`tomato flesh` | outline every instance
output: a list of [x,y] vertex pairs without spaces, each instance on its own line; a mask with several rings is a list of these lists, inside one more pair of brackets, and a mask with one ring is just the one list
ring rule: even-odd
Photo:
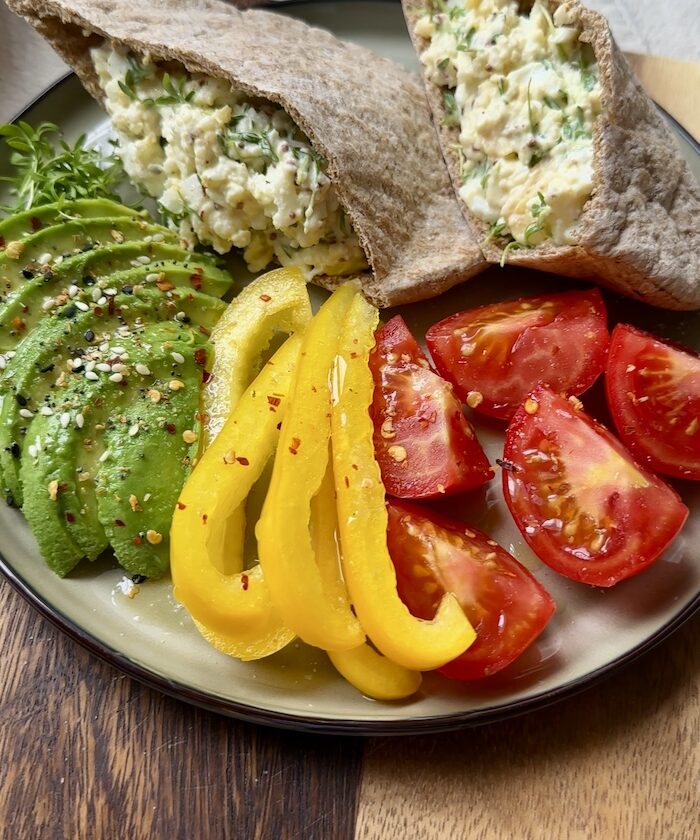
[[613,331],[606,375],[607,398],[615,426],[622,439],[638,461],[657,471],[681,478],[700,480],[700,357],[691,351],[672,346],[649,334],[628,325],[617,325]]
[[504,454],[503,489],[508,507],[530,547],[545,564],[569,578],[593,585],[608,587],[643,570],[659,556],[681,530],[689,512],[674,490],[635,462],[617,439],[569,401],[544,386],[538,386],[517,411],[507,431]]
[[438,605],[445,592],[453,592],[476,631],[477,637],[471,647],[456,659],[439,669],[442,674],[456,680],[473,680],[494,674],[513,662],[538,636],[554,613],[555,605],[551,597],[530,572],[488,536],[457,521],[447,519],[416,505],[392,501],[388,503],[388,547],[396,569],[398,589],[401,598],[415,616],[428,620],[434,617]]
[[450,384],[432,371],[424,354],[401,317],[397,316],[377,331],[375,347],[370,355],[370,364],[375,384],[372,408],[375,452],[387,493],[401,498],[427,498],[456,493],[480,486],[493,477],[493,472],[471,425],[466,418]]
[[455,314],[433,325],[426,334],[426,342],[438,372],[452,383],[461,399],[475,410],[500,419],[509,419],[536,383],[546,383],[556,392],[577,395],[589,388],[603,370],[609,342],[606,310],[599,290],[592,289],[504,302]]

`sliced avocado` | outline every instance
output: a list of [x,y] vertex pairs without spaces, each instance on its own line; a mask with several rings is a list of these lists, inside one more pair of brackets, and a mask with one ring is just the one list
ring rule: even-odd
[[100,306],[92,302],[86,311],[79,310],[71,303],[44,318],[18,347],[6,355],[6,366],[2,383],[3,398],[0,410],[0,466],[7,499],[18,506],[24,502],[19,477],[19,465],[30,420],[55,389],[64,387],[72,376],[83,372],[81,361],[92,347],[114,346],[121,333],[145,329],[146,324],[154,324],[171,331],[175,340],[184,326],[191,325],[193,344],[209,335],[209,328],[226,306],[220,300],[196,291],[175,289],[166,293],[154,288],[147,288],[138,295],[119,294],[113,298],[110,306]]
[[34,207],[28,210],[16,213],[0,221],[0,253],[11,242],[21,240],[45,227],[76,218],[99,218],[128,216],[134,218],[150,219],[146,211],[134,209],[107,199],[80,199],[73,201],[63,201]]
[[[165,355],[153,361],[151,367],[156,377],[152,387],[169,396],[167,401],[154,402],[143,390],[119,418],[115,417],[104,432],[107,456],[98,475],[96,494],[99,517],[119,563],[131,574],[159,577],[167,570],[169,563],[169,533],[173,512],[182,486],[190,470],[199,431],[198,411],[203,368],[208,354],[205,348],[168,342],[159,344]],[[182,385],[174,391],[170,384],[176,382]]]
[[[193,356],[201,337],[193,330],[181,324],[175,331],[170,323],[151,325],[122,334],[107,349],[91,346],[83,374],[71,376],[69,385],[46,396],[45,403],[31,421],[27,434],[30,450],[23,453],[20,475],[25,502],[24,513],[48,564],[59,574],[64,575],[84,557],[92,561],[108,547],[112,531],[118,544],[124,537],[120,510],[126,503],[133,514],[140,507],[131,499],[109,499],[107,510],[119,509],[105,531],[99,516],[101,489],[96,492],[96,477],[106,466],[111,453],[104,454],[111,428],[126,425],[134,405],[144,400],[160,404],[160,413],[170,412],[170,404],[179,392],[168,387],[170,379],[162,379],[158,373],[168,377],[173,366],[172,352]],[[127,428],[124,450],[136,449],[137,460],[141,460],[139,443],[133,440],[142,429],[138,420]],[[198,397],[201,383],[201,370],[182,384]],[[178,476],[173,474],[154,492],[170,494],[170,483]],[[122,482],[130,477],[121,463],[114,473]],[[86,378],[91,370],[94,378]]]
[[45,271],[50,273],[63,260],[84,250],[98,249],[129,241],[143,243],[146,237],[158,237],[158,241],[179,244],[179,239],[176,233],[154,223],[150,223],[142,218],[110,217],[108,218],[78,219],[60,223],[42,229],[17,243],[17,251],[12,253],[6,248],[0,255],[0,298],[3,302],[11,300],[17,290],[21,289],[28,279],[33,279],[45,265]]
[[[0,351],[6,352],[15,348],[46,313],[66,303],[70,293],[74,294],[74,304],[79,310],[101,298],[95,287],[105,289],[121,287],[112,283],[112,275],[137,268],[142,270],[142,284],[167,285],[188,285],[195,290],[220,297],[228,291],[233,281],[228,273],[216,268],[215,259],[206,255],[194,254],[173,245],[152,241],[148,243],[134,242],[111,246],[65,259],[59,266],[44,274],[40,272],[24,281],[24,286],[6,303],[0,307]],[[165,284],[160,281],[160,274],[176,266],[182,270],[175,275],[177,281],[167,276]],[[133,279],[128,285],[134,286],[138,281]]]

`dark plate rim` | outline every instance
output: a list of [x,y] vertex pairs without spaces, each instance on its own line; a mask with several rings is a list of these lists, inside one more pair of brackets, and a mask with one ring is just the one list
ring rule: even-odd
[[[665,640],[700,609],[700,592],[665,625],[630,650],[601,667],[551,690],[492,708],[390,721],[364,721],[302,716],[263,709],[216,695],[164,677],[135,662],[110,645],[97,639],[44,599],[12,566],[0,551],[0,572],[14,589],[39,613],[86,650],[137,681],[166,695],[212,712],[244,721],[284,729],[318,734],[383,736],[388,735],[429,734],[493,723],[545,708],[564,699],[571,697],[600,682],[612,673],[626,667]],[[16,122],[74,77],[74,73],[68,72],[31,101],[11,121]],[[700,156],[700,143],[666,111],[659,108],[665,116]]]

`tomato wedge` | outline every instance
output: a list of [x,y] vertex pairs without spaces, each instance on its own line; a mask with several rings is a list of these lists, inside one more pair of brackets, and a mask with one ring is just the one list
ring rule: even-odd
[[507,431],[504,454],[503,486],[506,502],[526,541],[543,562],[566,577],[596,586],[608,587],[643,570],[657,558],[678,534],[688,516],[688,510],[674,490],[635,462],[619,441],[608,431],[567,400],[544,386],[538,386],[517,411]]
[[591,386],[604,368],[609,341],[606,310],[599,290],[592,289],[503,302],[455,314],[430,327],[426,334],[426,342],[438,372],[453,384],[460,398],[477,411],[501,419],[509,419],[533,387],[542,381],[557,392],[578,395]]
[[471,425],[466,418],[451,385],[431,370],[428,361],[401,316],[396,316],[376,332],[376,346],[371,352],[369,361],[375,385],[372,407],[375,452],[387,493],[401,498],[427,498],[456,493],[477,487],[493,478],[493,472]]
[[671,345],[649,334],[628,325],[617,325],[613,331],[606,374],[606,392],[614,423],[622,439],[638,461],[657,471],[681,478],[700,480],[700,357],[691,351]]
[[388,504],[388,547],[396,570],[399,595],[412,613],[419,618],[432,619],[444,592],[452,591],[478,634],[476,641],[460,656],[439,669],[442,674],[456,680],[475,680],[494,674],[513,662],[539,635],[555,611],[555,603],[549,594],[530,572],[488,536],[460,522],[445,518],[418,506],[391,500]]

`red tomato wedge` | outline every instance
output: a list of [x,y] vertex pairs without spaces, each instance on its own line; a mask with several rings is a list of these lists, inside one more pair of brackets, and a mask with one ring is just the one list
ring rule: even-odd
[[433,325],[426,334],[426,342],[438,372],[452,383],[461,399],[474,409],[499,419],[509,419],[522,401],[537,383],[546,383],[556,392],[577,395],[589,388],[604,369],[609,340],[606,310],[599,290],[592,289],[498,303],[455,314]]
[[392,500],[388,504],[388,547],[396,570],[399,595],[412,613],[419,618],[432,619],[444,592],[453,592],[476,631],[477,638],[470,648],[456,659],[439,669],[445,675],[456,680],[473,680],[494,674],[514,661],[539,635],[555,611],[554,600],[530,572],[488,536],[462,523],[444,518],[413,504],[400,503]]
[[627,325],[618,325],[613,331],[606,374],[606,392],[614,423],[622,439],[638,461],[657,471],[681,478],[700,480],[700,357],[695,353],[669,344],[649,334]]
[[376,343],[369,360],[375,385],[372,407],[375,452],[387,493],[401,498],[427,498],[456,493],[477,487],[493,478],[493,472],[471,425],[466,418],[450,384],[432,371],[424,354],[401,317],[397,315],[376,332]]
[[675,491],[654,475],[635,463],[623,446],[610,432],[562,397],[539,385],[517,411],[507,431],[504,454],[503,486],[506,502],[519,528],[532,549],[543,562],[566,577],[592,585],[608,587],[643,570],[657,558],[678,534],[688,515],[687,509]]

